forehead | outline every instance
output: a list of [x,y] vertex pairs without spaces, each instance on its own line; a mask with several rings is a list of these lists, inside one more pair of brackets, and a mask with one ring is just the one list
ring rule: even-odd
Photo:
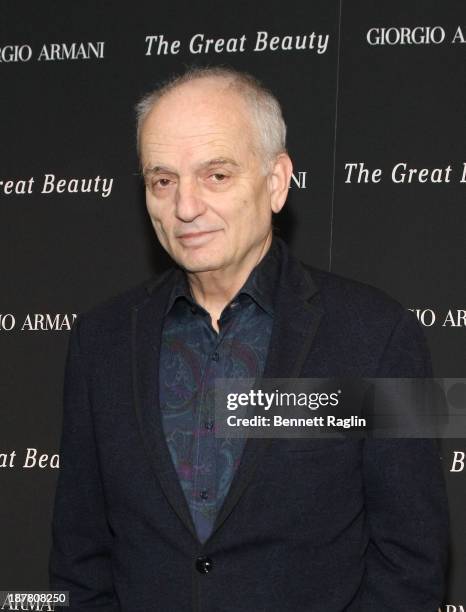
[[207,79],[201,79],[181,85],[168,93],[159,100],[144,121],[141,131],[141,154],[143,163],[154,161],[156,157],[170,156],[196,157],[209,154],[245,156],[251,149],[251,134],[253,130],[250,111],[243,98],[223,81]]

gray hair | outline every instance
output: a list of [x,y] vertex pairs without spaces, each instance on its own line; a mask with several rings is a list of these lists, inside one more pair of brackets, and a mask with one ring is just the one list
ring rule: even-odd
[[183,74],[172,77],[144,96],[135,106],[137,123],[137,148],[140,156],[140,148],[141,128],[146,118],[157,102],[164,96],[179,86],[192,81],[205,78],[219,78],[227,81],[227,86],[243,97],[251,112],[253,125],[256,129],[256,141],[259,151],[256,152],[264,159],[264,170],[277,155],[286,151],[286,125],[283,118],[280,104],[274,95],[257,79],[248,73],[239,71],[229,67],[213,66],[215,67],[191,67]]

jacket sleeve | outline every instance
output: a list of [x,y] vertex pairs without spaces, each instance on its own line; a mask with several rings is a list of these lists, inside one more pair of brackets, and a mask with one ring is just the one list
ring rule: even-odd
[[[410,438],[365,439],[364,445],[363,464],[365,499],[370,537],[366,558],[366,574],[362,600],[362,612],[399,612],[404,609],[413,612],[436,612],[443,603],[448,546],[448,505],[442,468],[436,440]],[[401,316],[391,335],[378,368],[377,378],[401,378],[432,377],[430,357],[422,330],[414,315],[408,311]]]
[[63,420],[60,453],[60,467],[56,491],[52,527],[52,545],[49,561],[50,589],[55,590],[69,591],[69,612],[97,609],[101,612],[118,612],[120,608],[114,594],[111,565],[112,536],[106,519],[105,500],[100,475],[88,389],[83,361],[80,351],[79,332],[81,321],[79,315],[72,326],[66,359],[63,396]]

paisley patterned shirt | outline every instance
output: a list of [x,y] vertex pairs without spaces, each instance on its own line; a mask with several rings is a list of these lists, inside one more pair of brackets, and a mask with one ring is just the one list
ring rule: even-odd
[[245,439],[215,438],[214,406],[215,378],[254,378],[262,375],[266,359],[273,321],[273,290],[279,274],[279,263],[275,239],[270,249],[253,270],[242,288],[220,314],[218,334],[212,327],[209,313],[196,303],[191,294],[186,275],[181,269],[177,270],[174,284],[168,303],[163,326],[159,374],[160,402],[163,426],[167,444],[192,516],[199,540],[203,543],[210,535],[218,512],[226,496],[236,469],[240,461]]

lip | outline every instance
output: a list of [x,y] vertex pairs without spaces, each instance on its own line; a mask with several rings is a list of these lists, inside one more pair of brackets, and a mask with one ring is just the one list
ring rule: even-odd
[[191,232],[180,235],[177,237],[182,243],[199,245],[210,240],[216,232],[220,230],[209,230],[207,231],[195,232]]

